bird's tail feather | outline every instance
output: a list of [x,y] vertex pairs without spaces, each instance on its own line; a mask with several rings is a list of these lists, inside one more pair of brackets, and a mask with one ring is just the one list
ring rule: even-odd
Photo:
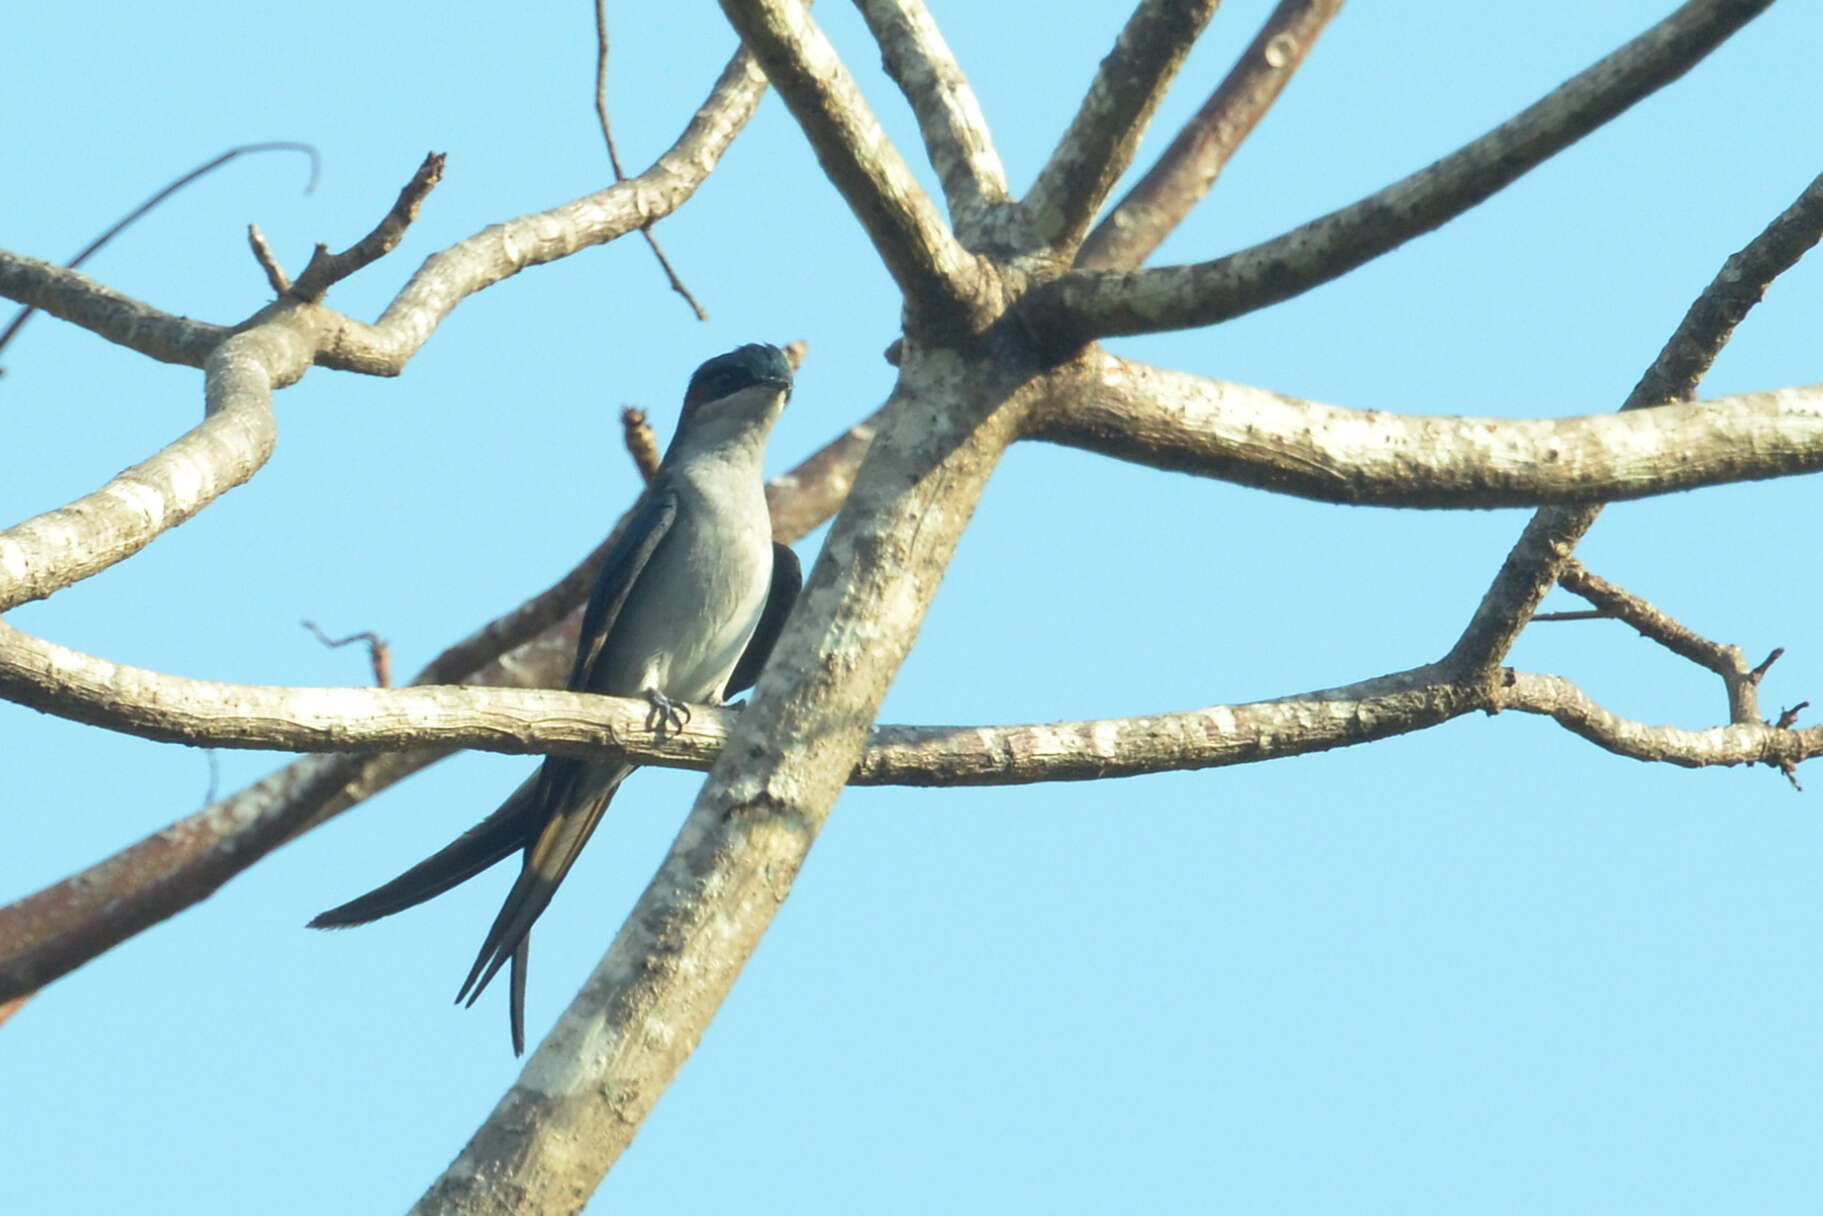
[[[524,964],[518,950],[598,824],[616,789],[633,768],[623,764],[590,765],[574,777],[578,787],[552,798],[548,804],[561,807],[544,824],[535,841],[526,849],[523,870],[493,923],[456,1000],[472,1006],[502,966],[511,960]],[[522,1000],[524,966],[515,966],[515,996]],[[515,1023],[522,1022],[522,1010],[514,1011]]]
[[420,904],[454,887],[531,844],[540,826],[533,797],[537,773],[525,781],[497,810],[441,850],[376,889],[316,916],[308,925],[313,928],[340,928],[364,924]]

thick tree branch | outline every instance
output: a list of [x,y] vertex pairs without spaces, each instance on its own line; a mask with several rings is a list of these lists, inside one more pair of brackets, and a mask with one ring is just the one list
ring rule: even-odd
[[1115,184],[1128,167],[1153,114],[1191,48],[1218,6],[1219,0],[1141,0],[1103,61],[1076,115],[1020,206],[1039,244],[1072,252]]
[[855,0],[882,52],[885,69],[897,84],[915,113],[928,157],[941,182],[955,228],[966,242],[970,231],[979,228],[989,209],[1009,200],[1005,173],[977,98],[922,0]]
[[98,283],[83,273],[0,249],[0,295],[37,309],[161,362],[198,367],[232,329],[171,315]]
[[1155,163],[1119,203],[1095,227],[1077,254],[1076,265],[1082,269],[1127,270],[1140,266],[1208,192],[1230,158],[1270,108],[1341,5],[1343,0],[1282,0],[1230,72]]
[[769,924],[860,756],[877,707],[906,653],[989,474],[1021,425],[1025,372],[994,370],[1024,361],[990,341],[966,354],[908,342],[902,374],[869,455],[771,659],[675,843],[591,979],[465,1150],[419,1202],[417,1212],[479,1210],[506,1202],[525,1213],[571,1210],[617,1158],[698,1039]]
[[1767,391],[1644,411],[1553,419],[1505,420],[1361,411],[1304,401],[1270,391],[1145,365],[1096,352],[1090,364],[1098,374],[1066,382],[1032,414],[1027,435],[1160,468],[1207,476],[1325,502],[1410,507],[1484,508],[1630,499],[1725,482],[1782,476],[1823,468],[1823,385]]
[[1034,290],[1027,300],[1033,331],[1053,335],[1059,350],[1070,351],[1097,337],[1155,332],[1209,325],[1295,296],[1342,274],[1461,214],[1687,71],[1773,0],[1691,0],[1657,25],[1484,136],[1422,170],[1362,200],[1254,247],[1209,262],[1126,272],[1073,271]]
[[[1691,398],[1696,387],[1737,326],[1762,297],[1771,283],[1823,237],[1823,174],[1819,176],[1751,242],[1726,260],[1720,272],[1694,301],[1653,362],[1621,405],[1624,412]],[[1566,561],[1599,514],[1599,506],[1547,507],[1533,517],[1512,549],[1446,660],[1451,664],[1490,670],[1502,660],[1550,588],[1557,582]]]
[[272,391],[295,381],[308,369],[316,337],[309,315],[293,305],[274,305],[251,328],[219,344],[205,361],[205,419],[154,456],[120,473],[102,487],[67,506],[47,512],[0,532],[0,612],[43,597],[131,556],[164,531],[186,521],[226,491],[248,480],[269,458],[277,438],[270,405]]
[[799,0],[721,0],[724,12],[758,59],[805,134],[825,172],[851,208],[903,294],[911,321],[945,330],[973,331],[991,319],[986,267],[959,244],[879,124],[841,60]]

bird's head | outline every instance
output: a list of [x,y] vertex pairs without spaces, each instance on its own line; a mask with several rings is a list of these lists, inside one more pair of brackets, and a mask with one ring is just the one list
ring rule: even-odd
[[698,450],[756,435],[762,441],[790,395],[794,378],[791,367],[783,352],[773,345],[747,344],[706,361],[691,376],[678,426],[668,458],[681,447]]

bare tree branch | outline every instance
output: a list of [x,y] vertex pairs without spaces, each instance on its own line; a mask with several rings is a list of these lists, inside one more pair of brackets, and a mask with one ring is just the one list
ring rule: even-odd
[[1020,206],[1039,245],[1072,251],[1130,162],[1153,114],[1188,53],[1215,10],[1220,0],[1141,0],[1103,61],[1078,111]]
[[1598,607],[1600,615],[1623,621],[1648,639],[1721,677],[1727,693],[1730,721],[1737,724],[1762,722],[1758,706],[1758,686],[1765,673],[1784,651],[1776,649],[1758,667],[1750,667],[1740,647],[1708,640],[1650,603],[1589,571],[1581,562],[1572,557],[1565,562],[1559,578],[1560,585]]
[[391,667],[391,652],[389,643],[372,631],[362,631],[334,640],[312,621],[306,620],[301,623],[327,648],[338,648],[358,642],[364,643],[367,647],[375,685],[381,688],[392,688]]
[[799,0],[721,0],[724,12],[758,59],[805,134],[827,175],[853,211],[906,299],[908,310],[919,323],[975,330],[989,319],[985,272],[981,264],[959,244],[879,124],[845,66]]
[[415,1210],[478,1210],[506,1195],[523,1213],[567,1210],[605,1174],[678,1070],[769,925],[860,756],[877,708],[910,645],[984,484],[1030,405],[1020,372],[998,378],[910,341],[899,381],[863,468],[767,665],[671,850],[582,992],[528,1062],[521,1078]]
[[[607,99],[607,70],[610,48],[604,0],[595,0],[594,13],[597,38],[597,60],[594,98],[597,117],[616,183],[624,181],[625,177],[612,130]],[[699,321],[707,321],[709,317],[705,309],[682,281],[663,250],[651,228],[648,224],[640,229],[641,233],[674,292],[681,296]]]
[[280,304],[268,310],[262,322],[220,343],[205,361],[206,419],[151,458],[118,474],[106,484],[68,506],[47,512],[0,532],[0,611],[49,595],[134,554],[162,532],[187,520],[223,493],[246,481],[268,460],[277,439],[270,406],[272,390],[295,381],[308,367],[316,336],[298,307]]
[[1324,502],[1409,507],[1484,508],[1630,499],[1733,480],[1780,476],[1823,468],[1823,384],[1720,398],[1699,404],[1661,406],[1649,411],[1549,419],[1511,420],[1350,410],[1099,354],[1091,356],[1095,374],[1061,384],[1032,415],[1027,435],[1159,468],[1207,476]]
[[371,231],[341,254],[331,254],[326,245],[319,244],[306,267],[293,283],[290,293],[303,301],[318,302],[331,286],[351,276],[396,248],[418,215],[424,201],[442,178],[446,157],[441,153],[429,153],[401,191],[393,206]]
[[1026,299],[1031,330],[1049,335],[1059,351],[1070,351],[1097,337],[1167,331],[1213,324],[1298,295],[1449,221],[1684,73],[1765,8],[1773,0],[1690,0],[1667,18],[1492,131],[1424,169],[1368,197],[1261,244],[1206,263],[1122,272],[1075,270],[1036,288]]
[[[311,168],[303,193],[309,194],[316,186],[320,170],[320,157],[314,146],[299,142],[277,141],[238,146],[191,170],[155,193],[92,241],[67,263],[65,268],[74,271],[125,229],[180,190],[243,155],[268,151],[294,151],[306,154]],[[4,350],[31,316],[36,306],[29,303],[0,333],[0,350]]]
[[248,228],[248,239],[250,247],[276,297],[284,295],[291,290],[291,281],[275,252],[257,223],[249,223]]
[[[750,54],[736,53],[679,139],[642,175],[556,208],[495,225],[428,259],[373,326],[320,307],[323,332],[315,360],[321,366],[383,376],[397,375],[460,300],[531,266],[544,264],[614,239],[670,213],[694,193],[756,107],[766,82]],[[164,361],[198,366],[230,330],[173,317],[103,287],[77,273],[0,251],[0,295],[36,306],[118,343]]]
[[922,0],[855,0],[882,51],[885,69],[897,84],[916,114],[928,158],[941,181],[955,228],[966,243],[971,232],[979,228],[989,210],[1010,200],[1005,173],[977,98]]
[[1596,703],[1569,680],[1558,676],[1508,671],[1497,681],[1491,709],[1510,709],[1549,716],[1571,732],[1608,751],[1637,760],[1667,763],[1683,767],[1730,766],[1765,764],[1788,773],[1800,762],[1823,754],[1823,725],[1797,731],[1756,721],[1697,730],[1640,723],[1615,714]]
[[160,362],[201,367],[208,354],[233,331],[228,327],[210,324],[168,314],[92,280],[80,272],[0,249],[0,295],[50,314]]
[[[1751,242],[1726,260],[1720,272],[1694,301],[1677,328],[1620,408],[1624,411],[1653,407],[1693,395],[1695,388],[1740,321],[1759,302],[1768,286],[1823,237],[1823,174],[1819,176]],[[1487,671],[1501,661],[1563,569],[1564,563],[1600,513],[1597,507],[1547,507],[1535,515],[1513,547],[1446,661]]]
[[681,206],[703,182],[756,107],[766,84],[754,58],[743,50],[733,57],[679,139],[642,174],[556,208],[494,225],[429,258],[373,326],[334,314],[336,323],[317,359],[324,366],[376,375],[397,375],[461,299],[530,267],[557,260],[651,224]]
[[1122,270],[1138,268],[1208,192],[1229,159],[1270,108],[1342,4],[1342,0],[1282,0],[1230,72],[1145,175],[1095,227],[1076,255],[1079,268]]

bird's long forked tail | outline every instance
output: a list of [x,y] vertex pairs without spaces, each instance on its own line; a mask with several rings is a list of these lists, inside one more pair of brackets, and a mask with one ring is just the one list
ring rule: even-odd
[[590,765],[569,760],[576,770],[550,773],[551,788],[539,791],[534,800],[542,805],[557,807],[526,849],[521,873],[502,905],[455,1000],[471,1008],[500,969],[510,961],[512,965],[509,1000],[509,1015],[515,1055],[524,1053],[524,998],[529,934],[601,820],[609,801],[634,766],[620,764]]
[[357,926],[400,912],[444,893],[516,852],[526,849],[536,838],[543,823],[533,799],[538,778],[535,772],[494,812],[433,855],[371,891],[314,917],[307,927],[329,929]]

